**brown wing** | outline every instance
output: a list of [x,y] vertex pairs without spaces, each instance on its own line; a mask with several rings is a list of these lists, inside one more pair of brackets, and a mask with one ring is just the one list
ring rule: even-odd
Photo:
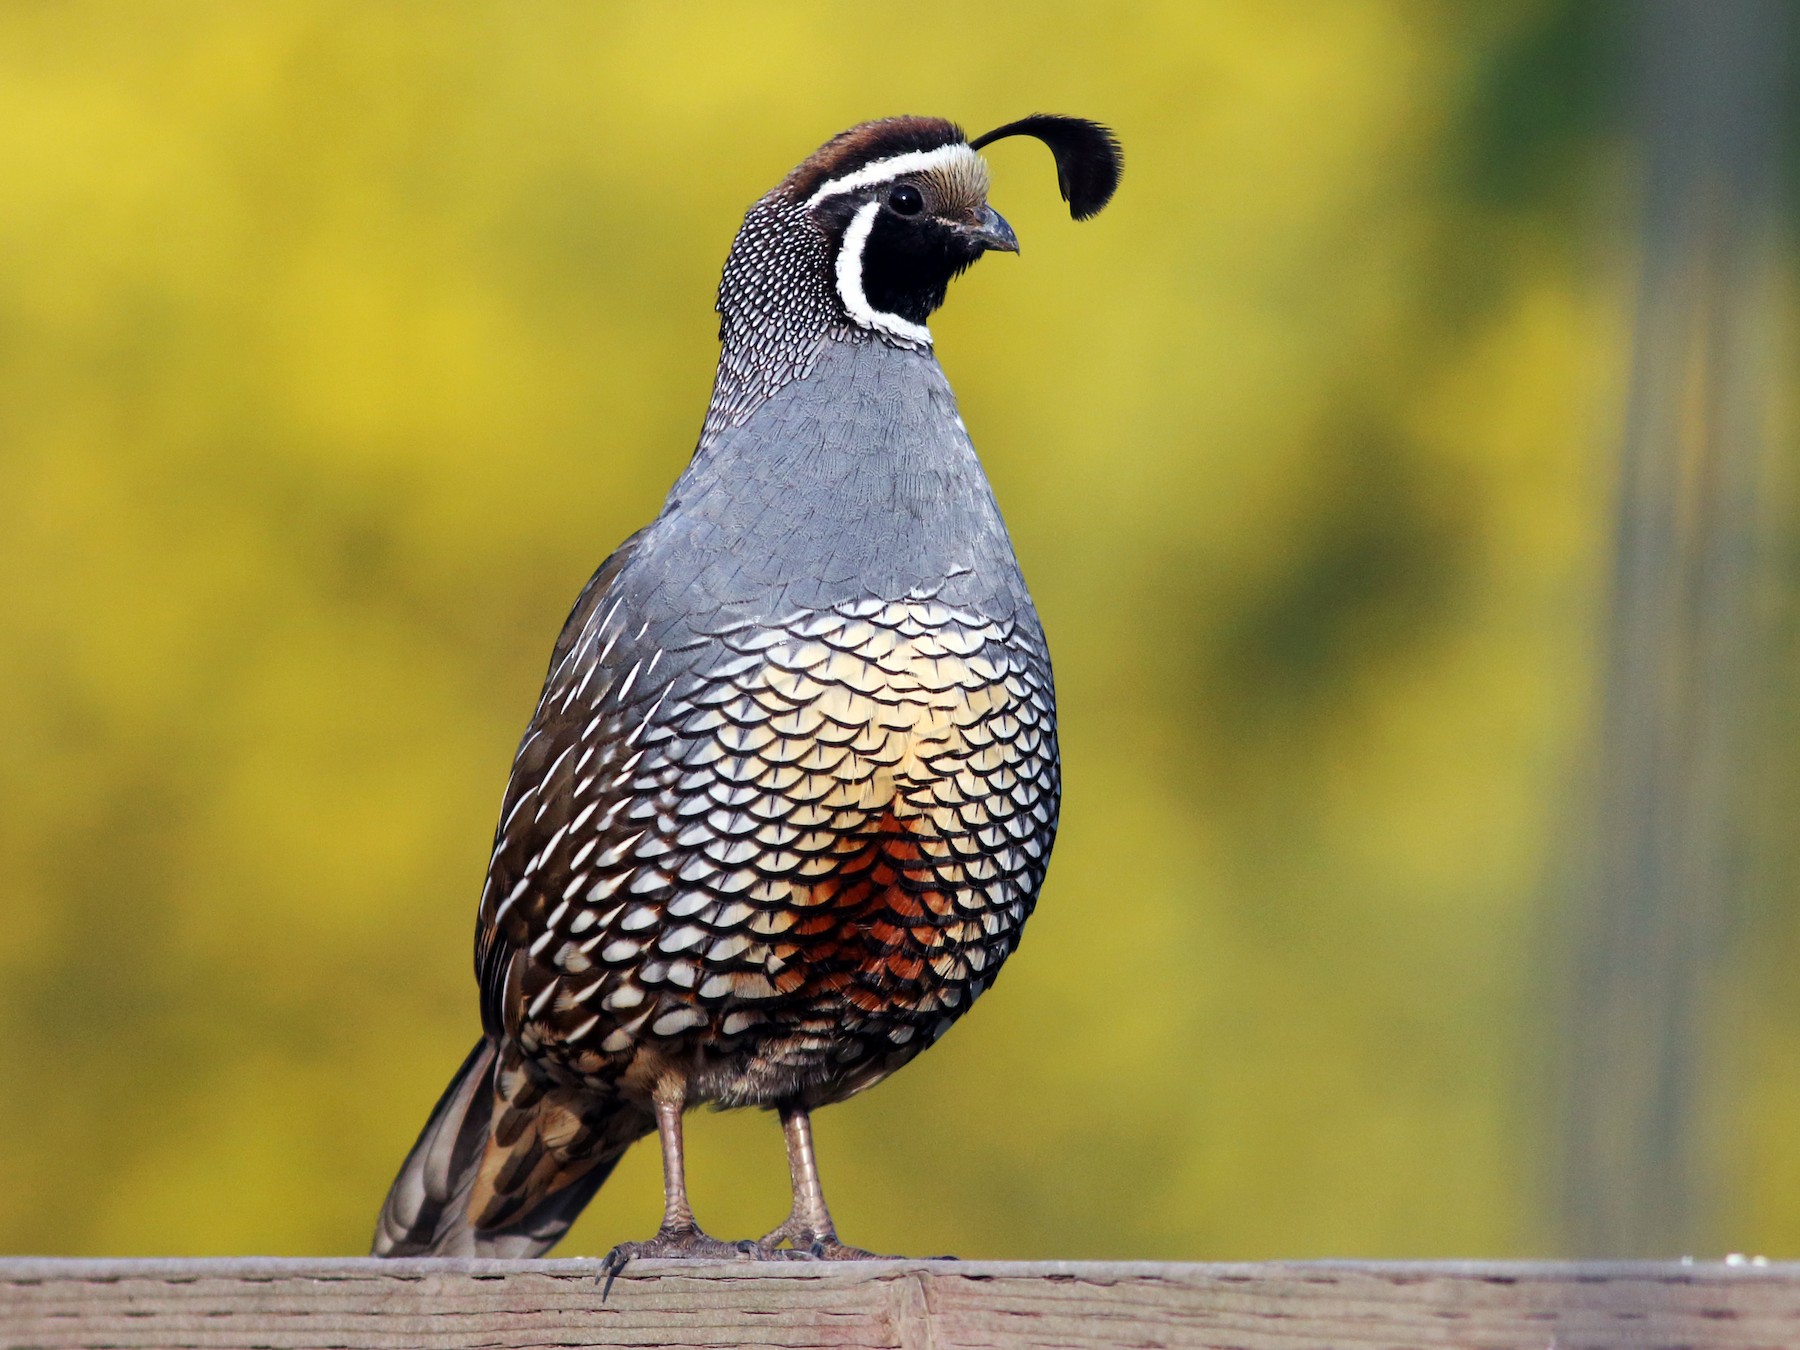
[[564,804],[569,800],[575,747],[591,715],[591,706],[570,696],[617,677],[593,642],[601,609],[612,599],[613,586],[641,538],[642,530],[629,537],[611,554],[584,586],[555,644],[540,701],[516,755],[505,795],[479,911],[475,961],[484,1027],[496,1039],[518,1031],[518,1008],[507,1009],[508,972],[514,953],[540,931],[549,909],[542,888],[533,884],[545,858],[564,831],[566,810],[557,810],[558,790]]

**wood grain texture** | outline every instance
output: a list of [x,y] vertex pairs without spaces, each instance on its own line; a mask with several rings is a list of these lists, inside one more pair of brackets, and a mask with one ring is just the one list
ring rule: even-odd
[[29,1347],[428,1347],[681,1346],[704,1347],[890,1347],[901,1350],[1002,1346],[1114,1347],[1185,1346],[1261,1350],[1343,1347],[1457,1347],[1461,1350],[1595,1350],[1602,1347],[1784,1350],[1800,1344],[1800,1265],[1317,1262],[1244,1265],[933,1262],[710,1264],[641,1263],[624,1274],[603,1303],[593,1262],[312,1259],[110,1260],[0,1259],[0,1347]]

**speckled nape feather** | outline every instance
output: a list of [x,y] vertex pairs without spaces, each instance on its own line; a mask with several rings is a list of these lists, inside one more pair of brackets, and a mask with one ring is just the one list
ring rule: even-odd
[[708,449],[726,429],[740,427],[776,391],[807,374],[827,338],[853,339],[849,325],[835,313],[829,279],[831,255],[827,239],[807,227],[805,209],[772,192],[750,209],[732,247],[718,292],[721,352],[712,396],[699,440],[699,449]]
[[[990,986],[1017,944],[1046,874],[1061,791],[1049,652],[1001,519],[923,325],[951,278],[987,250],[1016,248],[1010,229],[986,202],[987,171],[953,123],[907,117],[863,125],[827,143],[749,211],[720,284],[722,359],[700,445],[657,518],[613,553],[584,589],[555,647],[540,701],[515,757],[481,899],[475,950],[484,1035],[443,1097],[393,1185],[376,1231],[376,1254],[540,1255],[560,1237],[632,1142],[655,1132],[662,1145],[667,1205],[656,1237],[614,1249],[610,1268],[634,1256],[761,1258],[784,1248],[823,1257],[862,1255],[839,1241],[816,1177],[809,1112],[874,1085],[930,1045]],[[782,1116],[794,1186],[794,1211],[759,1243],[721,1243],[700,1231],[685,1193],[681,1113],[701,1102],[775,1109]]]

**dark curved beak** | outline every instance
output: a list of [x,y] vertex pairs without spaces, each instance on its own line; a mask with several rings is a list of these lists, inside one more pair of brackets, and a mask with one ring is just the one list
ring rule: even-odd
[[1013,229],[1003,217],[990,206],[983,205],[975,225],[960,227],[965,236],[985,250],[1019,254],[1019,244]]

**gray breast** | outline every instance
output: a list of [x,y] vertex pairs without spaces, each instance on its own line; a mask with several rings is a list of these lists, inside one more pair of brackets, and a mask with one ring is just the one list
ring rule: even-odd
[[946,603],[974,606],[995,618],[1009,618],[1031,607],[1003,522],[940,367],[930,355],[893,348],[882,343],[826,340],[806,379],[793,381],[762,405],[746,425],[728,430],[698,456],[674,486],[663,512],[646,533],[621,582],[648,612],[700,615],[721,607],[740,620],[828,606],[869,596],[892,600],[928,588]]

